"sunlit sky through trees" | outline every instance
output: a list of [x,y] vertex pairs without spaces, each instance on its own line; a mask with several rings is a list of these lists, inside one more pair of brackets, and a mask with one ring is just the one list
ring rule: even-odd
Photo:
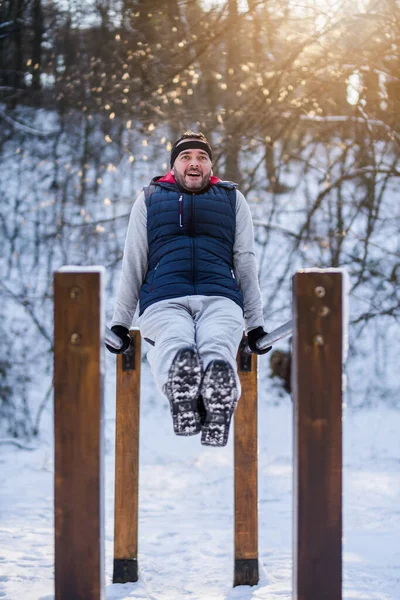
[[[244,20],[250,21],[257,15],[259,32],[269,28],[272,21],[277,21],[288,42],[287,53],[291,51],[290,44],[304,40],[311,35],[315,38],[313,43],[306,43],[303,52],[297,57],[297,63],[308,61],[310,56],[320,54],[326,49],[325,68],[335,72],[337,63],[332,38],[340,42],[344,35],[352,35],[350,30],[354,26],[354,38],[359,37],[360,25],[376,40],[376,55],[378,56],[384,40],[394,39],[393,32],[386,32],[382,26],[374,23],[374,17],[380,9],[381,3],[370,0],[300,0],[267,3],[254,1],[238,0],[230,4],[236,12],[236,27]],[[76,30],[84,30],[101,24],[102,14],[97,10],[100,5],[107,10],[107,21],[110,27],[119,30],[124,22],[123,12],[130,3],[124,2],[105,2],[99,3],[94,0],[55,0],[53,4],[70,20],[70,26]],[[360,65],[354,64],[354,70],[347,68],[346,89],[345,99],[351,105],[362,104],[363,77],[360,70],[368,70],[371,66],[367,64]],[[218,0],[205,0],[198,2],[205,12],[205,19],[209,18],[207,35],[218,26],[218,20],[222,12],[229,12],[229,3]],[[160,2],[146,3],[142,9],[139,2],[132,2],[132,17],[143,15],[150,21],[165,10],[165,3]],[[387,75],[384,70],[380,70],[378,86],[381,108],[385,110],[386,83]],[[179,7],[187,6],[190,2],[177,2],[177,15],[182,17],[183,23],[186,19]],[[244,35],[249,45],[253,44],[255,31],[248,30]],[[270,73],[270,66],[267,55],[259,66]],[[204,23],[201,19],[197,25],[199,39],[201,39]],[[183,36],[180,47],[186,47],[189,41]],[[145,39],[136,43],[140,45],[152,44]],[[347,59],[350,66],[353,58],[350,51]],[[279,29],[273,34],[282,38]],[[220,81],[220,89],[224,90],[224,81]],[[235,20],[234,16],[229,22],[232,27]],[[231,69],[235,59],[231,55]],[[240,61],[239,55],[244,53],[237,52],[237,60]],[[215,72],[221,71],[215,66]]]

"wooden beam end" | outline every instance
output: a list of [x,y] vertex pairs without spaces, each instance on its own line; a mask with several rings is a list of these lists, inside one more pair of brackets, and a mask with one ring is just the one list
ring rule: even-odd
[[113,579],[113,583],[119,583],[138,582],[138,559],[114,559]]
[[259,566],[258,559],[256,558],[254,559],[235,559],[234,572],[234,587],[238,586],[243,585],[253,586],[258,584],[259,580]]

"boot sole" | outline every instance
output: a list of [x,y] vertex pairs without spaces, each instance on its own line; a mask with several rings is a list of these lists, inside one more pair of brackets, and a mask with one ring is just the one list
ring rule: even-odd
[[228,440],[230,424],[238,401],[238,392],[235,374],[231,366],[226,361],[215,360],[209,366],[204,376],[200,390],[203,400],[206,413],[205,422],[202,427],[201,444],[208,446],[215,446],[222,447],[226,445]]
[[166,388],[166,394],[169,401],[173,420],[173,426],[175,434],[179,436],[189,436],[198,434],[201,430],[200,417],[198,410],[198,403],[199,389],[202,377],[200,360],[196,352],[191,348],[186,348],[178,351],[170,368]]

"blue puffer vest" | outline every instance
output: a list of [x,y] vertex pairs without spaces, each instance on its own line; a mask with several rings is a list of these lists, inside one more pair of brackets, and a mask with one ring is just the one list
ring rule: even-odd
[[196,194],[181,191],[175,183],[153,181],[146,201],[147,207],[147,228],[149,251],[148,271],[140,292],[140,315],[150,305],[161,300],[190,295],[215,295],[230,298],[243,309],[243,295],[237,284],[233,270],[233,250],[236,222],[236,186],[230,182],[220,182],[209,187],[204,193]]

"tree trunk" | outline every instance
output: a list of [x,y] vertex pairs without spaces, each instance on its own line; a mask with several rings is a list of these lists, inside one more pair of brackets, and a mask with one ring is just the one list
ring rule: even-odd
[[23,54],[22,41],[23,37],[21,31],[23,19],[23,0],[16,0],[11,10],[11,19],[16,26],[11,39],[11,56],[10,65],[11,75],[10,79],[12,87],[17,90],[22,88],[24,83],[23,66]]
[[235,115],[237,80],[237,75],[240,64],[240,38],[238,8],[238,4],[237,0],[228,0],[228,22],[226,43],[227,51],[226,80],[227,86],[226,114],[225,167],[225,179],[234,181],[240,183],[239,151],[240,143],[239,124]]
[[42,54],[42,41],[44,29],[43,20],[43,13],[41,4],[41,0],[34,0],[33,7],[33,31],[34,35],[33,39],[32,56],[32,63],[33,67],[32,78],[32,89],[38,92],[41,88],[41,76]]

